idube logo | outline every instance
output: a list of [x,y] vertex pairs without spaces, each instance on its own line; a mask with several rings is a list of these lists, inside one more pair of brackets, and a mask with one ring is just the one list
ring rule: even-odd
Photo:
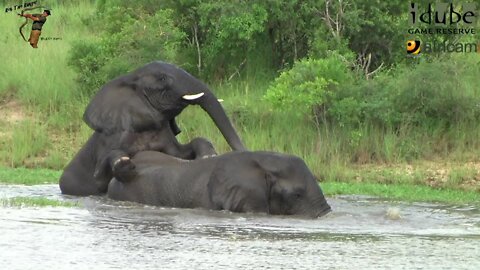
[[410,3],[410,9],[409,20],[410,24],[415,25],[421,23],[429,25],[433,24],[436,25],[449,25],[456,24],[461,22],[465,24],[470,25],[474,24],[476,19],[476,3],[466,3],[462,5],[462,11],[458,10],[455,10],[455,7],[453,3],[435,3],[435,9],[432,8],[432,3],[429,3],[427,7],[423,12],[419,12],[417,3]]

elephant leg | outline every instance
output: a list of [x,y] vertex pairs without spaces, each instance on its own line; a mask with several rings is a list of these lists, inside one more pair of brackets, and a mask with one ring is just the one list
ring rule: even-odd
[[211,142],[210,142],[204,138],[199,138],[194,139],[190,142],[186,144],[180,144],[176,139],[172,140],[172,143],[166,146],[161,152],[183,159],[191,160],[205,158],[210,157],[218,155]]
[[115,178],[119,181],[122,182],[126,182],[130,181],[136,177],[137,175],[136,171],[136,167],[129,157],[122,157],[116,160],[115,160],[113,165],[112,166],[112,173]]
[[214,156],[218,155],[212,143],[206,139],[201,137],[197,137],[199,138],[194,138],[189,144],[193,151],[195,156],[195,159],[205,158]]
[[[147,150],[163,152],[164,153],[178,158],[190,160],[211,156],[215,156],[217,154],[211,142],[204,138],[195,138],[188,143],[182,144],[178,141],[173,130],[169,127],[152,133],[147,133],[137,134],[137,137],[133,141],[136,143],[129,143],[130,147],[128,152],[135,152],[131,154]],[[122,137],[128,138],[128,136],[124,136]],[[132,139],[127,140],[132,142]]]
[[82,165],[78,163],[78,159],[72,161],[64,170],[60,178],[59,184],[62,194],[75,195],[81,196],[96,195],[101,193],[99,187],[91,174],[89,174],[89,170],[84,170]]
[[112,150],[105,155],[102,159],[103,160],[97,168],[95,175],[100,175],[104,171],[108,171],[112,168],[113,170],[114,162],[117,160],[122,167],[128,168],[128,159],[118,160],[122,157],[132,157],[137,153],[141,151],[157,151],[165,153],[169,155],[188,160],[203,158],[217,155],[217,153],[211,142],[204,138],[195,138],[190,142],[186,144],[179,143],[173,130],[169,126],[163,130],[141,132],[139,133],[126,131],[121,134],[119,139],[115,146],[111,148]]
[[135,164],[131,160],[127,152],[122,150],[118,149],[117,150],[113,150],[108,154],[103,163],[102,168],[109,171],[111,170],[113,177],[122,182],[128,181],[132,179],[136,176]]
[[84,196],[100,194],[106,192],[107,186],[111,176],[106,175],[96,178],[94,176],[94,171],[97,163],[96,148],[99,143],[99,135],[95,133],[79,151],[65,168],[60,178],[59,182],[60,190],[64,194]]
[[130,158],[134,156],[138,152],[148,150],[154,150],[158,151],[160,147],[155,145],[155,142],[150,142],[150,135],[153,134],[148,132],[142,133],[137,133],[128,131],[124,131],[117,137],[110,138],[115,141],[109,146],[110,150],[103,154],[101,160],[96,167],[94,177],[97,178],[102,178],[109,174],[117,177],[119,181],[127,180],[127,179],[132,177],[129,175],[134,173],[135,165],[131,162]]

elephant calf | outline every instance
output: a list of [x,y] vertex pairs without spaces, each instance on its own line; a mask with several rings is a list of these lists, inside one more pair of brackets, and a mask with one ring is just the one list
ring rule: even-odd
[[133,173],[128,167],[124,171],[119,165],[113,173],[115,177],[109,184],[107,194],[111,199],[137,202],[146,204],[184,208],[202,208],[218,210],[227,210],[235,212],[257,212],[284,215],[299,215],[311,217],[321,217],[331,210],[315,178],[302,159],[294,156],[269,152],[233,152],[210,158],[195,160],[183,160],[159,152],[145,151],[136,154],[131,161],[136,165]]

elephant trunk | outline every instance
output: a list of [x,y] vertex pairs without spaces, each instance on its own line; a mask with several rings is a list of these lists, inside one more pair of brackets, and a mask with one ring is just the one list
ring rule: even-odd
[[331,212],[331,208],[329,204],[327,202],[324,196],[320,196],[310,197],[310,199],[308,199],[297,205],[297,208],[293,209],[293,213],[303,216],[311,218],[318,218],[323,216]]
[[198,103],[209,115],[212,119],[223,135],[227,142],[234,151],[242,151],[246,150],[238,135],[226,114],[220,103],[214,95],[210,93],[206,93],[201,99]]
[[331,208],[329,204],[327,202],[323,196],[322,198],[312,204],[313,208],[312,207],[313,212],[310,213],[310,216],[314,218],[322,217],[323,216],[330,212],[331,212]]
[[331,208],[328,204],[328,203],[325,202],[320,209],[315,215],[315,217],[321,217],[329,213],[330,211],[331,213]]

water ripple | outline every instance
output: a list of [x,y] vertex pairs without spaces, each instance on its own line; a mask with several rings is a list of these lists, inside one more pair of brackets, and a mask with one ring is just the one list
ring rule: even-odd
[[[334,211],[324,217],[315,220],[253,214],[242,214],[194,209],[177,209],[147,206],[138,204],[112,201],[104,197],[89,197],[81,198],[61,195],[56,185],[30,186],[0,186],[0,198],[9,198],[19,196],[40,196],[52,199],[79,202],[81,207],[68,208],[62,207],[0,207],[0,264],[3,269],[84,269],[88,267],[98,269],[232,269],[244,268],[293,269],[479,269],[480,211],[478,206],[396,202],[365,196],[341,196],[328,199]],[[388,214],[393,208],[399,217],[392,219]]]

